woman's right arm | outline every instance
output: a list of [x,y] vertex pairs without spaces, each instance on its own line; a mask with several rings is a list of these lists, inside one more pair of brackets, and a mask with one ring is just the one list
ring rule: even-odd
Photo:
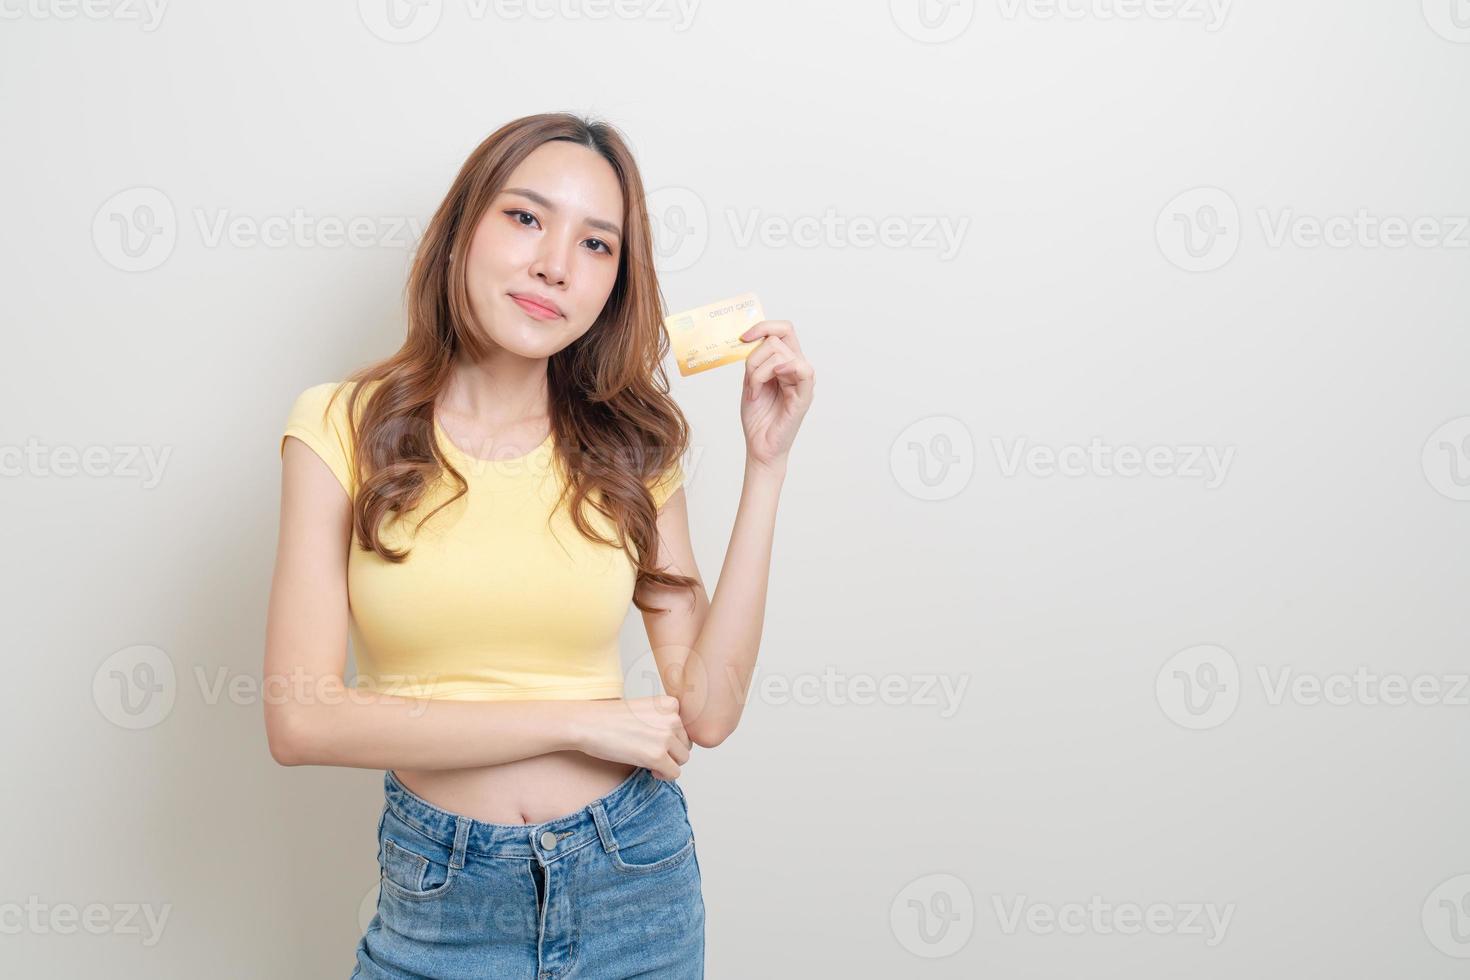
[[329,765],[378,769],[445,769],[495,765],[556,751],[577,750],[601,758],[645,766],[671,779],[688,758],[689,740],[679,720],[677,699],[665,696],[622,701],[461,701],[412,699],[347,687],[344,679],[350,616],[347,588],[347,563],[351,541],[351,504],[339,481],[318,454],[293,436],[284,441],[279,542],[268,608],[264,676],[266,730],[272,757],[282,765]]

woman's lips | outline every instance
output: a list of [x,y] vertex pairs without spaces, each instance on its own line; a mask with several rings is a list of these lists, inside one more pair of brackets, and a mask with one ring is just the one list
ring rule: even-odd
[[525,297],[515,295],[510,295],[513,300],[532,317],[545,320],[558,318],[562,315]]

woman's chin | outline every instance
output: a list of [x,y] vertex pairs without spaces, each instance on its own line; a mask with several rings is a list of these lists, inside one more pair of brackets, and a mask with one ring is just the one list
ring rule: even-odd
[[566,346],[569,341],[562,330],[552,328],[550,324],[538,323],[528,323],[509,330],[500,331],[491,336],[492,344],[505,352],[526,359],[536,360],[548,358]]

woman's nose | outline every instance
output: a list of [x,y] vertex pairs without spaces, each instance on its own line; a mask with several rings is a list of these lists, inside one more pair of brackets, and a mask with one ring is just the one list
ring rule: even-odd
[[542,247],[531,270],[532,274],[551,284],[560,285],[565,283],[569,262],[568,253],[571,247],[566,243],[555,239],[550,234],[542,238]]

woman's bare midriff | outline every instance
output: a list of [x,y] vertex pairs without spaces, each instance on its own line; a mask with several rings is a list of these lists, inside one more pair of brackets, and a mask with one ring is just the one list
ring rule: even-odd
[[573,813],[621,784],[636,768],[630,764],[606,761],[569,749],[493,766],[443,770],[393,770],[400,782],[413,793],[441,809],[489,823],[508,824],[538,824]]

